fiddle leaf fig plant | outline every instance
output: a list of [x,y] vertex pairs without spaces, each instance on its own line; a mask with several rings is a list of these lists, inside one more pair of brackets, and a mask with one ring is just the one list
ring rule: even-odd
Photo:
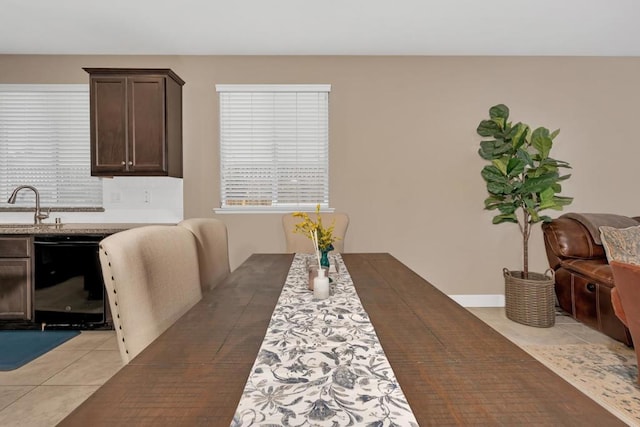
[[554,139],[559,133],[559,129],[552,132],[542,126],[532,130],[529,125],[519,122],[514,125],[509,120],[509,109],[504,103],[490,107],[488,120],[482,120],[477,128],[477,133],[484,138],[489,138],[480,142],[479,156],[491,163],[483,168],[481,174],[485,181],[489,196],[484,200],[485,209],[498,211],[493,220],[493,224],[508,223],[518,223],[523,241],[523,278],[528,278],[528,243],[533,223],[552,221],[550,217],[540,213],[545,209],[561,210],[572,202],[573,198],[558,195],[562,191],[561,182],[569,178],[571,174],[561,175],[560,169],[570,168],[569,163],[551,158],[550,154]]

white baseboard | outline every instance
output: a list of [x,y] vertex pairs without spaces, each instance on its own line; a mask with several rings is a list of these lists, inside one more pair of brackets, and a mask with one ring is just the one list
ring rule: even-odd
[[459,304],[464,307],[505,307],[505,298],[503,294],[489,295],[482,294],[480,295],[450,295],[448,296]]

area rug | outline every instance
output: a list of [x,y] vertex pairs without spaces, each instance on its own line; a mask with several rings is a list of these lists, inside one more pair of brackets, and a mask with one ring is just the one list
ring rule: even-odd
[[7,371],[16,369],[31,361],[79,334],[79,331],[29,331],[0,331],[0,371]]
[[621,344],[573,344],[571,345],[529,345],[521,346],[530,354],[575,387],[628,424],[632,426],[640,426],[640,388],[637,384],[638,369],[635,351]]

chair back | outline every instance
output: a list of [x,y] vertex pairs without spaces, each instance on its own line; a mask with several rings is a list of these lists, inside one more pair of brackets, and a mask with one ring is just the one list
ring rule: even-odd
[[126,364],[145,348],[202,298],[199,273],[196,242],[191,232],[184,227],[151,225],[131,229],[111,235],[101,241],[99,255],[102,271],[122,360]]
[[178,225],[188,229],[195,237],[197,243],[201,286],[203,291],[212,289],[230,274],[230,269],[228,249],[228,238],[227,229],[224,223],[218,219],[210,218],[192,218],[181,221]]
[[[285,214],[282,218],[283,227],[286,240],[287,253],[314,253],[313,244],[309,236],[294,232],[295,224],[300,223],[302,220],[290,214]],[[344,241],[349,223],[349,218],[347,214],[343,213],[321,213],[322,222],[325,227],[334,225],[333,235],[337,238],[334,244],[334,251],[341,254],[344,250]],[[316,221],[318,216],[314,213],[309,213],[310,220]]]

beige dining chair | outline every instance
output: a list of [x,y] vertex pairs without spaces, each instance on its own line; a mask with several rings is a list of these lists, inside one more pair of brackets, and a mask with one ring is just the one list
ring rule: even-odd
[[[286,214],[282,216],[282,221],[286,242],[287,253],[314,253],[313,243],[309,237],[302,234],[294,232],[295,224],[299,223],[303,220],[290,214]],[[349,223],[349,218],[347,214],[343,213],[321,213],[322,222],[325,227],[334,225],[333,235],[337,238],[334,244],[334,251],[341,254],[344,250],[344,241]],[[318,216],[314,213],[309,213],[310,220],[316,221]]]
[[222,221],[212,218],[190,218],[182,221],[178,224],[192,232],[196,239],[198,247],[201,286],[203,291],[212,289],[230,274],[230,267],[228,249],[228,237],[226,225]]
[[126,364],[145,348],[202,298],[196,241],[190,231],[184,227],[161,225],[149,225],[122,231],[107,237],[100,242],[99,257],[122,361]]

